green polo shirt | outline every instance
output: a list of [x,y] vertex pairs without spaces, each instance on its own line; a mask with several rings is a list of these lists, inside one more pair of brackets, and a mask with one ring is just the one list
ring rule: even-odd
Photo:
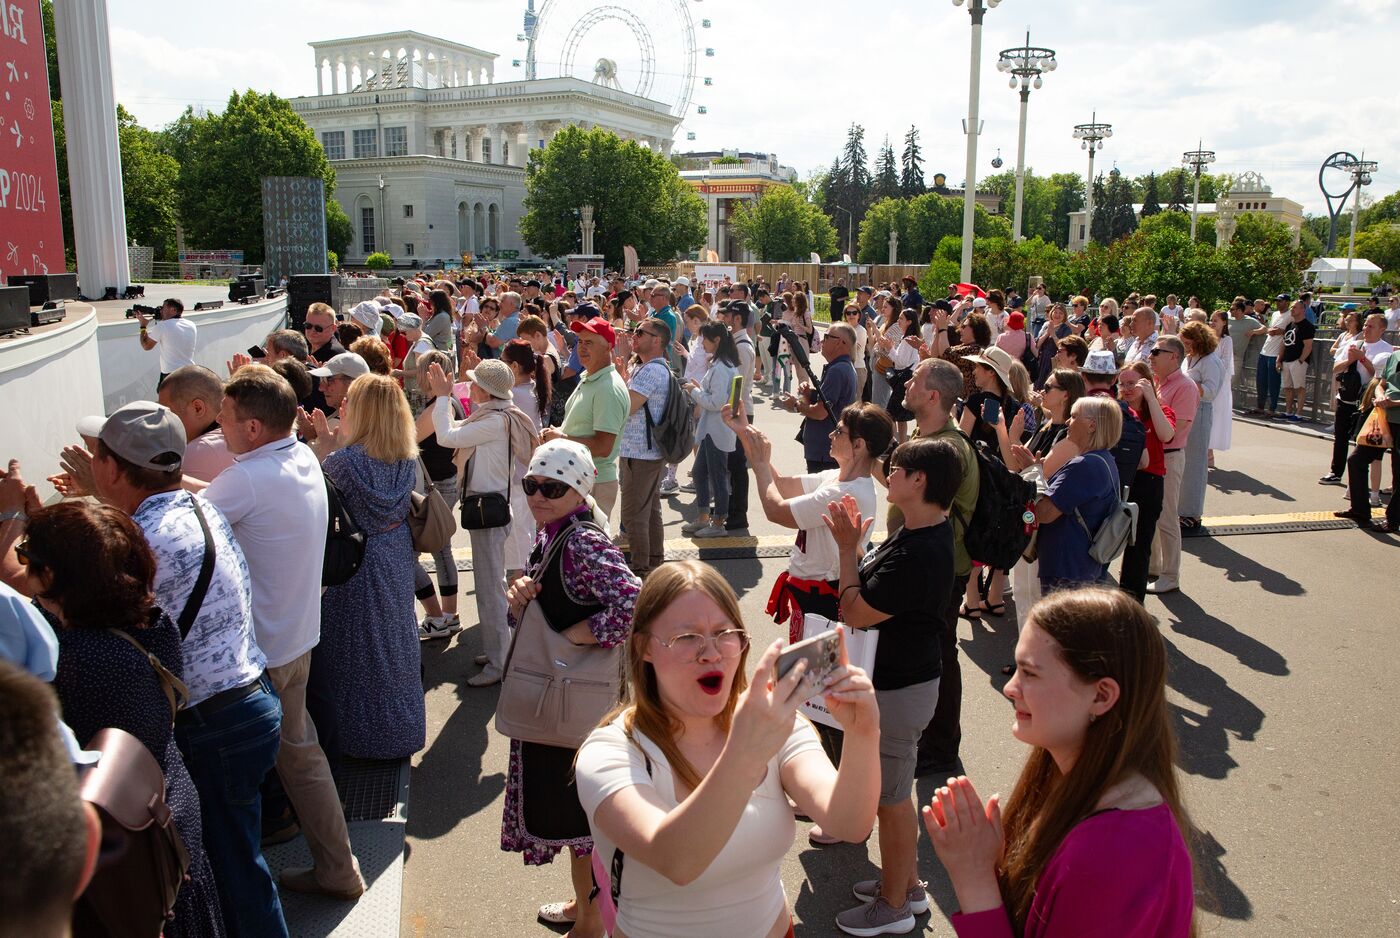
[[588,372],[567,400],[561,431],[567,436],[573,438],[590,436],[598,432],[616,434],[610,453],[605,457],[594,457],[598,482],[612,482],[618,479],[616,462],[621,445],[623,429],[630,412],[630,399],[626,384],[617,373],[615,366],[609,364],[598,372]]

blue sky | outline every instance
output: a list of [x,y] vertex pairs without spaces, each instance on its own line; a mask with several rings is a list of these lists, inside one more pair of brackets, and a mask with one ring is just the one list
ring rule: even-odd
[[[1279,195],[1297,199],[1311,212],[1324,211],[1316,177],[1321,162],[1334,150],[1364,151],[1382,165],[1367,195],[1376,198],[1400,189],[1400,109],[1391,79],[1400,53],[1400,0],[1178,0],[1166,4],[1144,0],[1005,0],[987,14],[984,32],[978,173],[985,176],[999,146],[1007,167],[1014,167],[1019,101],[995,66],[998,51],[1021,43],[1029,27],[1032,43],[1056,49],[1061,65],[1031,97],[1027,161],[1038,172],[1085,172],[1086,160],[1070,130],[1095,112],[1115,128],[1098,165],[1134,174],[1174,166],[1200,139],[1218,154],[1217,172],[1262,172]],[[658,89],[679,81],[667,48],[678,48],[676,3],[687,4],[700,48],[714,47],[716,55],[699,58],[694,102],[707,107],[706,115],[691,114],[678,134],[677,148],[770,151],[803,174],[830,164],[852,122],[864,124],[872,157],[887,133],[897,143],[911,123],[920,128],[929,174],[942,171],[956,184],[963,176],[970,32],[967,10],[946,0],[889,0],[876,4],[814,0],[759,3],[736,0],[607,0],[631,8],[650,26],[658,53]],[[310,41],[409,28],[498,53],[497,80],[524,75],[510,61],[525,56],[519,33],[524,0],[419,0],[410,6],[349,0],[253,1],[218,8],[191,3],[188,16],[172,16],[169,0],[109,0],[117,98],[147,125],[160,126],[191,104],[217,111],[232,89],[252,87],[288,96],[316,93]],[[624,64],[633,56],[630,34],[606,25],[591,32],[580,46],[580,63],[606,54]],[[605,0],[555,0],[565,23]]]

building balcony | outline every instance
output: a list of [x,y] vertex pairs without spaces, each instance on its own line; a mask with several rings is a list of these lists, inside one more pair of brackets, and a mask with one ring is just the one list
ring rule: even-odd
[[665,104],[575,78],[552,78],[533,81],[522,81],[427,89],[418,87],[360,91],[302,97],[290,99],[291,107],[300,114],[308,114],[343,108],[371,107],[393,104],[440,104],[494,102],[525,97],[579,95],[608,101],[647,112],[654,116],[674,120]]

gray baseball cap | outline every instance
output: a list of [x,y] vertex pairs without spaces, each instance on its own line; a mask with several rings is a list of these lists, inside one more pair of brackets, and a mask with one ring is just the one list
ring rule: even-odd
[[332,357],[323,367],[309,370],[309,374],[322,378],[328,378],[334,376],[348,376],[353,378],[370,373],[369,366],[360,355],[350,352],[345,352]]
[[80,435],[97,438],[115,454],[139,467],[176,473],[181,467],[186,446],[186,435],[181,421],[171,410],[154,402],[138,401],[121,407],[109,417],[92,416],[81,419],[77,428]]

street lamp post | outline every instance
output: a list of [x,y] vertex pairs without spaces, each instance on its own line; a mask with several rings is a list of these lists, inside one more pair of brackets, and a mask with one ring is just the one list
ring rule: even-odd
[[385,205],[385,192],[387,185],[383,175],[379,173],[378,178],[378,186],[380,197],[381,218],[384,232],[384,244],[382,248],[378,248],[392,257],[392,249],[390,245],[389,232],[389,219]]
[[1215,152],[1201,149],[1201,144],[1198,140],[1198,150],[1185,152],[1182,159],[1183,166],[1193,170],[1194,176],[1193,204],[1192,209],[1190,232],[1190,238],[1194,242],[1196,236],[1199,200],[1200,180],[1202,171],[1205,166],[1215,162],[1216,156]]
[[1344,294],[1351,292],[1354,254],[1355,250],[1355,239],[1358,225],[1359,209],[1362,187],[1371,184],[1373,174],[1378,170],[1377,161],[1366,161],[1362,152],[1363,159],[1354,159],[1346,162],[1341,167],[1350,173],[1353,181],[1355,193],[1353,198],[1352,215],[1347,258],[1347,263],[1343,289]]
[[1009,87],[1016,89],[1019,85],[1020,102],[1020,115],[1013,229],[1014,241],[1022,240],[1023,201],[1028,105],[1031,88],[1042,88],[1042,73],[1055,70],[1057,66],[1055,50],[1030,46],[1028,31],[1024,47],[1002,50],[999,56],[998,70],[1010,73]]
[[1091,238],[1092,232],[1094,164],[1095,152],[1103,147],[1103,140],[1112,136],[1111,124],[1097,122],[1095,111],[1091,117],[1091,123],[1075,125],[1073,132],[1073,138],[1081,140],[1081,148],[1088,150],[1088,175],[1086,179],[1085,222],[1085,247]]
[[975,213],[977,140],[981,130],[978,117],[980,78],[981,38],[983,18],[987,9],[996,7],[1002,0],[951,0],[955,6],[962,6],[966,1],[972,24],[968,116],[964,129],[967,137],[961,265],[961,277],[964,282],[971,282],[971,276]]

